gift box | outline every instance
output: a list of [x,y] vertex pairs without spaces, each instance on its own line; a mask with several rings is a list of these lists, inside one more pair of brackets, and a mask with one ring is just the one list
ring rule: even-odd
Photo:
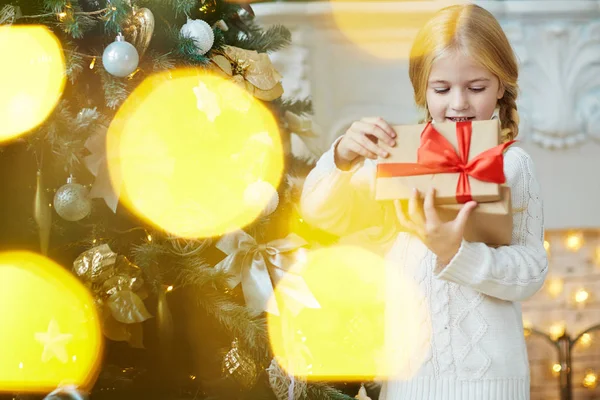
[[473,200],[481,203],[501,200],[500,184],[506,183],[503,168],[503,152],[512,142],[499,145],[500,137],[500,125],[498,120],[408,125],[398,125],[393,127],[397,134],[396,147],[390,147],[383,144],[390,156],[378,159],[375,189],[376,200],[409,199],[414,187],[422,193],[426,193],[432,187],[436,189],[436,204],[458,204]]
[[[467,222],[463,236],[465,240],[472,242],[480,242],[494,246],[507,245],[511,244],[513,225],[511,194],[510,188],[506,186],[500,186],[500,193],[501,198],[499,201],[487,203],[479,203],[476,208],[472,211]],[[461,204],[454,204],[452,205],[438,205],[436,208],[441,219],[446,222],[455,219],[459,211],[464,206]]]

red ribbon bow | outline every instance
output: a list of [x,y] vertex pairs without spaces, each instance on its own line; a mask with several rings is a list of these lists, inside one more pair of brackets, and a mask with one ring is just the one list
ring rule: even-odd
[[456,123],[456,130],[458,149],[458,154],[450,142],[437,131],[429,121],[421,135],[421,142],[418,152],[418,163],[379,163],[377,169],[377,177],[391,177],[420,175],[444,173],[459,173],[459,177],[456,192],[457,203],[465,203],[472,200],[469,176],[481,181],[502,184],[506,181],[503,169],[503,151],[515,141],[510,141],[487,150],[468,160],[471,142],[472,125],[470,121]]

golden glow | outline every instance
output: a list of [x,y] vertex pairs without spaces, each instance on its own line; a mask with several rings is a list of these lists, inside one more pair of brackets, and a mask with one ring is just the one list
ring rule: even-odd
[[557,363],[556,363],[554,364],[553,364],[551,369],[552,371],[552,375],[556,377],[559,376],[560,372],[562,369],[561,365]]
[[411,13],[405,13],[389,12],[386,8],[395,6],[393,1],[386,1],[376,7],[370,7],[362,0],[330,0],[332,16],[340,34],[357,48],[357,56],[374,57],[384,60],[405,60],[409,58],[410,50],[417,32],[437,10],[433,9],[429,12]]
[[556,340],[560,337],[565,333],[565,324],[563,323],[556,323],[552,325],[551,325],[549,329],[549,333],[552,339]]
[[563,279],[559,278],[551,278],[546,281],[545,286],[546,284],[547,291],[551,297],[555,298],[562,294],[564,289],[564,283]]
[[575,294],[575,301],[578,303],[582,303],[586,302],[589,298],[589,293],[584,289],[579,289]]
[[120,201],[135,213],[149,222],[175,235],[187,238],[209,237],[224,234],[246,226],[257,218],[271,198],[260,197],[258,202],[246,202],[244,195],[249,186],[264,181],[277,189],[283,169],[283,152],[277,123],[267,108],[236,84],[198,69],[188,69],[157,74],[147,79],[127,98],[108,130],[107,149],[110,176],[114,187],[122,187]]
[[93,57],[92,61],[90,62],[89,69],[93,69],[95,66],[96,61],[96,57]]
[[398,268],[386,267],[385,261],[375,254],[364,249],[350,246],[338,246],[314,250],[293,266],[292,271],[301,275],[319,303],[321,308],[303,308],[296,316],[282,301],[287,298],[281,292],[294,283],[292,274],[286,274],[276,287],[275,297],[280,305],[281,316],[268,315],[270,341],[275,355],[284,369],[296,375],[318,380],[361,380],[389,376],[408,378],[418,370],[418,366],[429,349],[430,332],[427,324],[419,323],[429,314],[423,296],[410,282],[403,281],[397,272]]
[[578,343],[583,347],[589,347],[591,344],[593,339],[591,334],[589,333],[585,333],[579,338]]
[[582,232],[572,232],[567,235],[566,243],[566,247],[570,250],[574,252],[578,251],[583,246],[584,242],[584,237]]
[[41,26],[15,25],[11,26],[0,26],[0,53],[11,59],[0,63],[0,122],[0,143],[14,138],[31,130],[43,122],[54,108],[62,93],[65,83],[65,62],[60,44],[56,37],[46,28]]
[[99,321],[93,299],[86,288],[67,270],[41,255],[27,252],[7,252],[0,255],[0,346],[11,351],[3,353],[0,359],[0,391],[49,392],[66,381],[82,388],[91,388],[97,375],[102,355],[102,338]]
[[170,292],[175,288],[171,285],[170,285],[166,288],[166,292]]
[[152,242],[152,237],[149,233],[147,236],[147,240],[148,242]]
[[598,377],[596,373],[592,370],[588,370],[583,380],[583,386],[589,389],[593,389],[597,387],[598,381]]

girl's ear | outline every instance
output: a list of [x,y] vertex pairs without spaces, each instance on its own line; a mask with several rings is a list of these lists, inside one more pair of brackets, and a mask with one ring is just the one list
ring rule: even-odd
[[497,99],[501,99],[504,95],[505,91],[504,85],[501,83],[500,83],[497,95]]

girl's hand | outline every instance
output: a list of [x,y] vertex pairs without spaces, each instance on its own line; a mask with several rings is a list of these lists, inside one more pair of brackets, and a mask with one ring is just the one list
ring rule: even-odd
[[395,141],[396,133],[386,121],[379,117],[364,118],[359,121],[354,122],[346,132],[335,148],[335,160],[337,165],[342,169],[347,169],[357,158],[361,157],[373,159],[377,159],[378,156],[385,157],[389,155],[383,143],[391,147],[395,146]]
[[447,222],[443,222],[439,217],[434,205],[435,189],[431,189],[427,194],[424,200],[420,196],[419,192],[415,189],[408,205],[408,215],[405,214],[398,199],[394,202],[398,219],[403,226],[413,231],[431,251],[437,255],[439,261],[444,264],[449,263],[458,251],[461,245],[466,224],[472,210],[476,207],[477,203],[473,201],[467,203],[463,206],[454,220]]

